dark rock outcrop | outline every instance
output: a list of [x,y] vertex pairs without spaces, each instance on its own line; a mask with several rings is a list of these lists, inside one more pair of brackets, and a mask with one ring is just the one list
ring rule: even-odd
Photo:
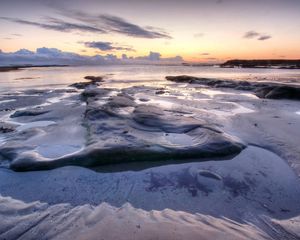
[[27,109],[25,110],[19,110],[14,113],[9,117],[13,118],[27,116],[36,116],[44,114],[50,112],[42,109]]
[[274,83],[262,83],[243,81],[224,80],[220,80],[205,78],[200,78],[184,75],[179,76],[167,76],[166,79],[170,81],[181,83],[181,82],[185,83],[198,84],[205,85],[214,88],[230,88],[238,90],[253,91],[258,98],[277,99],[283,99],[300,100],[300,87],[291,85],[278,84]]
[[199,161],[211,158],[232,156],[241,152],[246,147],[243,143],[218,130],[215,126],[203,120],[199,120],[192,117],[181,115],[171,110],[166,111],[158,106],[150,105],[144,103],[138,104],[133,97],[129,94],[130,90],[117,93],[113,90],[107,89],[90,88],[83,90],[84,100],[87,105],[83,120],[83,124],[86,128],[87,132],[87,142],[85,148],[79,152],[61,157],[50,159],[46,159],[33,150],[22,152],[12,159],[10,167],[17,171],[23,171],[49,169],[70,165],[75,165],[89,167],[122,163],[139,162],[147,161],[152,162],[173,161]]
[[84,77],[86,80],[90,80],[91,82],[95,82],[94,83],[103,81],[103,77],[101,76],[86,76]]
[[278,59],[263,59],[261,60],[230,60],[220,65],[222,67],[229,67],[254,68],[273,68],[294,69],[299,69],[300,67],[300,60],[296,60]]
[[0,122],[0,133],[9,133],[15,131],[16,127],[16,125],[8,123],[2,122]]
[[74,87],[78,89],[84,89],[88,87],[89,86],[93,85],[98,86],[100,82],[103,82],[103,77],[101,76],[87,76],[83,78],[90,81],[84,82],[80,82],[69,85],[70,87]]
[[300,88],[293,87],[289,86],[275,86],[271,87],[266,87],[259,89],[256,91],[256,95],[262,98],[277,99],[291,99],[300,100]]
[[84,89],[88,86],[92,84],[89,82],[77,82],[79,83],[75,83],[68,86],[73,87],[79,89]]

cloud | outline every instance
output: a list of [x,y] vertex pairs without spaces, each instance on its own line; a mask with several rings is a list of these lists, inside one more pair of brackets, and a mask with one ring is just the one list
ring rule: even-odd
[[32,55],[35,53],[31,51],[26,49],[21,49],[15,52],[16,55]]
[[109,15],[101,15],[100,18],[103,21],[109,31],[110,30],[111,32],[115,32],[134,37],[150,38],[151,39],[158,38],[162,38],[171,39],[171,38],[166,32],[160,31],[156,31],[155,28],[151,27],[146,27],[144,28],[137,25],[129,22],[121,18],[115,16]]
[[22,49],[16,52],[8,53],[4,52],[0,53],[0,65],[43,65],[50,65],[54,64],[63,65],[85,65],[108,64],[112,64],[116,62],[111,55],[96,55],[92,57],[88,56],[80,55],[75,53],[69,52],[65,52],[55,48],[50,48],[42,47],[44,48],[39,48],[34,51],[30,51],[26,49]]
[[258,37],[260,34],[254,31],[249,31],[244,34],[244,38],[250,39]]
[[206,60],[210,60],[210,61],[214,60],[218,60],[218,59],[213,57],[209,57],[207,58],[203,58]]
[[206,52],[205,53],[201,53],[200,55],[205,56],[207,56],[211,54]]
[[110,42],[105,42],[100,41],[96,42],[85,42],[84,44],[86,47],[100,49],[102,51],[111,51],[115,50],[126,51],[135,51],[132,47],[116,46],[112,45],[114,44]]
[[66,17],[71,18],[78,20],[87,24],[92,24],[97,26],[99,25],[103,28],[108,32],[114,32],[122,34],[133,37],[146,38],[154,39],[155,38],[161,38],[170,39],[172,38],[167,32],[162,29],[156,28],[152,26],[143,27],[122,18],[115,16],[107,14],[96,15],[90,14],[80,11],[74,11],[63,8],[57,9],[61,15]]
[[135,58],[131,58],[130,60],[137,63],[145,63],[149,62],[156,63],[164,63],[168,64],[177,63],[181,63],[185,60],[180,56],[178,56],[166,58],[162,58],[160,53],[158,52],[154,52],[150,51],[149,54],[150,55],[137,57]]
[[249,31],[245,33],[243,37],[243,38],[250,39],[254,39],[254,38],[261,41],[267,40],[273,37],[267,34],[262,34],[255,31]]
[[44,47],[40,48],[37,48],[36,53],[41,55],[45,55],[51,57],[60,57],[64,55],[64,54],[61,50],[54,48],[49,48]]
[[161,56],[161,54],[157,52],[153,52],[151,50],[148,56],[139,57],[136,59],[144,60],[155,61],[159,61]]
[[257,39],[261,41],[267,40],[271,38],[273,38],[269,35],[262,35]]
[[57,31],[66,32],[76,31],[87,32],[106,33],[106,31],[102,29],[92,26],[90,26],[82,24],[72,23],[57,19],[53,18],[47,18],[49,23],[41,23],[24,20],[17,18],[4,17],[0,17],[0,19],[25,25],[35,26],[38,27],[49,30],[53,30]]
[[93,15],[89,15],[83,12],[60,9],[59,12],[65,17],[71,18],[78,21],[83,23],[78,23],[68,22],[60,19],[48,17],[42,22],[35,22],[17,18],[5,17],[0,17],[0,19],[21,24],[39,27],[44,29],[65,32],[70,32],[75,31],[84,32],[103,33],[101,34],[109,33],[113,33],[113,32],[133,37],[146,38],[152,39],[159,38],[171,39],[171,37],[168,33],[161,29],[155,28],[151,26],[146,27],[142,27],[136,24],[130,22],[122,18],[116,16],[108,15],[103,15],[97,16]]
[[100,54],[93,56],[88,56],[70,52],[65,52],[55,48],[50,48],[42,47],[44,48],[39,48],[35,51],[31,51],[26,49],[21,49],[15,52],[0,52],[0,65],[4,66],[13,65],[50,65],[54,64],[67,65],[98,65],[121,64],[181,64],[183,61],[182,57],[179,56],[167,58],[163,58],[160,53],[156,52],[150,52],[148,56],[134,57],[129,57],[124,53],[120,58],[113,54],[100,55]]

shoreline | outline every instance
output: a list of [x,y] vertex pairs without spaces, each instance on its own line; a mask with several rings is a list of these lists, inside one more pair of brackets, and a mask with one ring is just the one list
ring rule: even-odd
[[[234,63],[234,64],[229,63],[236,60],[231,60],[229,61],[224,63],[218,64],[203,64],[193,63],[171,64],[152,64],[154,65],[148,64],[119,64],[121,65],[116,64],[115,66],[131,66],[135,65],[148,66],[166,66],[164,67],[173,66],[194,67],[216,67],[220,68],[237,69],[237,68],[244,69],[242,68],[249,69],[264,69],[285,70],[299,70],[300,66],[296,67],[290,66],[257,66],[253,65],[253,66]],[[77,67],[75,66],[62,64],[38,65],[28,65],[24,64],[26,65],[12,65],[0,66],[0,72],[16,71],[28,68],[39,68],[58,67]],[[248,62],[248,60],[241,60],[242,63],[243,61]],[[95,65],[85,65],[88,66],[97,66]],[[267,62],[270,60],[264,60]],[[78,65],[81,66],[86,66],[84,65]],[[104,65],[99,65],[102,66],[106,66]]]

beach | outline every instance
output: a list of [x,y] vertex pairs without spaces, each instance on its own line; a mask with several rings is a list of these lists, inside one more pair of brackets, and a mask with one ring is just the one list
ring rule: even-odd
[[163,66],[103,66],[99,67],[66,67],[30,68],[0,73],[0,218],[4,219],[0,225],[0,239],[213,239],[300,239],[300,181],[300,110],[298,96],[300,71],[296,69],[225,69],[215,67]]

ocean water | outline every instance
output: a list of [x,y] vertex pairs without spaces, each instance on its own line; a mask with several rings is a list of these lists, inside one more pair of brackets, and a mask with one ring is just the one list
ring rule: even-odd
[[170,75],[180,75],[184,74],[199,77],[222,79],[244,80],[251,81],[267,81],[291,83],[300,85],[300,70],[296,69],[249,69],[235,68],[203,67],[181,66],[162,66],[140,65],[114,65],[112,66],[81,66],[38,68],[29,68],[16,71],[4,72],[0,72],[0,91],[10,91],[23,89],[42,88],[60,88],[65,87],[72,83],[83,81],[84,76],[90,75],[99,76],[103,75],[111,82],[118,83],[120,87],[143,84],[148,85],[159,85],[165,83],[165,76]]

